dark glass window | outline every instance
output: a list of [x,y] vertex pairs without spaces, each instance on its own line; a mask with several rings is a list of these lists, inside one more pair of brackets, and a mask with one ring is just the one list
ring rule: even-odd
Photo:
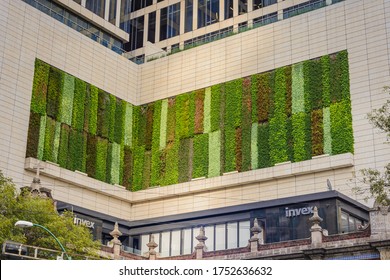
[[105,6],[105,0],[86,0],[86,8],[103,18],[104,18]]
[[148,41],[152,43],[155,43],[156,24],[156,13],[155,11],[149,14],[148,32]]
[[136,11],[151,5],[153,4],[153,0],[133,0],[132,3],[133,1],[132,7],[132,11]]
[[180,34],[180,3],[179,3],[172,5],[165,8],[161,9],[160,28],[160,41],[176,36]]
[[278,3],[277,2],[277,0],[253,0],[253,10],[259,9],[270,5]]
[[125,31],[125,32],[130,33],[130,25],[131,19],[130,21],[131,5],[131,1],[133,0],[123,0],[121,1],[120,18],[120,28]]
[[109,14],[109,22],[113,24],[115,24],[116,16],[116,12],[117,0],[112,0],[110,1]]
[[75,2],[79,4],[81,4],[81,0],[72,0]]
[[130,46],[131,44],[130,50],[134,50],[143,47],[144,24],[144,16],[142,16],[131,20],[130,29]]
[[218,15],[219,11],[219,0],[199,0],[198,5],[198,28],[200,28],[214,23],[218,21],[219,17]]
[[239,0],[238,5],[238,11],[239,15],[243,14],[248,12],[248,5],[247,0]]
[[225,19],[232,18],[233,16],[233,0],[224,0],[225,2]]
[[186,0],[185,5],[185,32],[189,32],[193,30],[193,0]]

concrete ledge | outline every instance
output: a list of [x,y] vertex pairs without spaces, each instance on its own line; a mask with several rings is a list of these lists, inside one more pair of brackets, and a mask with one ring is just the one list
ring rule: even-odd
[[332,156],[326,155],[309,160],[300,162],[292,163],[287,162],[277,166],[238,173],[236,172],[217,177],[192,180],[193,181],[168,186],[151,188],[133,193],[117,186],[102,182],[86,176],[79,172],[75,172],[62,168],[55,164],[48,162],[43,162],[33,158],[27,158],[25,162],[25,169],[31,171],[35,172],[35,166],[40,162],[40,166],[44,168],[40,174],[75,185],[83,189],[87,189],[131,203],[139,203],[170,198],[192,194],[205,192],[232,187],[243,186],[255,183],[268,181],[300,175],[326,171],[350,167],[354,166],[354,156],[350,153],[345,154]]

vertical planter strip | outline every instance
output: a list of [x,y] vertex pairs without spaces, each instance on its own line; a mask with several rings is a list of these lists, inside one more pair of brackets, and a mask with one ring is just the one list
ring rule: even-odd
[[220,118],[221,112],[220,114],[221,102],[221,94],[220,96],[221,89],[221,85],[219,84],[211,87],[211,102],[210,117],[211,131],[215,131],[220,130]]
[[116,99],[116,103],[115,122],[115,133],[114,142],[118,143],[119,144],[123,144],[124,142],[125,123],[126,117],[126,102],[120,99]]
[[107,159],[108,143],[107,139],[98,137],[97,139],[96,148],[96,171],[95,178],[101,181],[106,182],[106,175]]
[[182,139],[190,137],[189,136],[189,94],[184,94],[180,95],[175,98],[176,104],[176,132],[178,139]]
[[179,143],[176,141],[172,142],[170,142],[165,149],[164,153],[162,156],[164,163],[162,163],[162,169],[161,185],[169,185],[178,183],[178,155]]
[[68,154],[68,150],[69,136],[70,128],[68,125],[64,124],[61,125],[60,139],[59,146],[57,163],[63,168],[67,168]]
[[154,106],[153,119],[152,145],[151,166],[151,186],[155,186],[159,185],[160,173],[160,140],[161,122],[162,100],[155,102]]
[[285,70],[282,68],[280,68],[275,70],[275,85],[274,106],[273,115],[270,119],[269,126],[269,139],[270,155],[271,163],[274,164],[286,161],[288,160],[287,151],[287,134],[286,123],[287,119],[286,112],[286,83]]
[[258,166],[259,168],[263,168],[271,166],[270,156],[269,139],[269,124],[267,123],[263,123],[259,125],[258,130]]
[[26,153],[26,158],[30,157],[37,158],[38,152],[39,141],[40,131],[40,123],[41,115],[38,113],[31,110],[30,113],[29,125],[27,142]]
[[149,103],[151,104],[148,104],[146,109],[146,113],[145,136],[145,146],[146,150],[150,151],[152,149],[152,145],[153,127],[153,121],[154,107],[154,103]]
[[73,101],[74,97],[75,85],[75,77],[70,75],[66,73],[64,75],[64,80],[63,84],[62,95],[60,98],[59,119],[60,122],[65,123],[71,126],[72,124]]
[[53,155],[53,148],[55,129],[55,120],[49,117],[47,117],[46,124],[45,132],[44,133],[45,137],[43,155],[43,160],[45,161],[49,161],[54,162]]
[[259,83],[259,74],[256,74],[251,76],[251,88],[252,114],[252,123],[257,123],[259,120],[258,100],[259,96],[258,97]]
[[251,166],[253,170],[259,168],[258,161],[258,123],[256,122],[257,123],[253,123],[251,127]]
[[86,94],[86,83],[83,81],[79,79],[75,78],[74,87],[73,107],[72,112],[72,121],[71,123],[73,128],[81,132],[84,128],[84,116],[86,109],[85,110]]
[[33,84],[31,104],[31,111],[40,115],[46,115],[46,108],[47,96],[48,84],[50,69],[51,66],[40,60],[36,59],[35,62],[35,70]]
[[206,134],[201,134],[194,136],[193,149],[193,169],[192,178],[205,177],[207,176],[208,172],[208,165],[209,143],[208,134],[204,133]]
[[53,143],[53,162],[57,163],[58,161],[58,156],[60,140],[61,127],[61,123],[60,122],[56,122],[55,125],[55,129]]
[[247,171],[251,170],[251,141],[252,115],[251,84],[251,80],[249,77],[243,79],[242,108],[242,115],[241,134],[241,138],[242,162],[241,171]]
[[331,133],[330,114],[330,108],[328,107],[324,108],[323,109],[323,128],[324,142],[323,147],[324,145],[324,154],[328,154],[331,155],[332,153],[332,138]]
[[323,107],[329,107],[330,105],[330,94],[331,90],[330,85],[330,57],[329,55],[325,55],[320,59],[322,67],[322,91]]
[[97,121],[98,117],[99,97],[99,92],[98,88],[92,85],[90,85],[88,90],[87,91],[87,96],[85,106],[86,110],[85,111],[85,117],[84,130],[88,132],[93,135],[97,135]]
[[109,94],[104,91],[99,89],[98,94],[98,100],[97,121],[97,135],[104,138],[108,138],[109,134],[110,120],[110,98]]
[[272,90],[270,85],[272,73],[264,73],[259,75],[258,76],[258,93],[257,102],[258,114],[259,122],[264,122],[268,121],[269,113],[270,100],[272,96]]
[[194,133],[197,134],[202,134],[204,131],[203,120],[204,122],[204,105],[205,89],[201,89],[196,91],[195,92],[195,122]]
[[132,171],[133,164],[133,160],[131,147],[125,145],[124,147],[123,166],[123,177],[122,184],[127,190],[131,190],[132,183],[132,179],[133,169]]
[[54,119],[58,119],[59,115],[60,98],[61,98],[63,86],[64,78],[64,72],[56,68],[52,67],[50,68],[49,81],[48,88],[47,101],[47,105],[46,112],[47,110],[47,115]]
[[143,172],[142,185],[142,189],[146,189],[150,187],[151,185],[151,152],[149,151],[145,151],[145,155]]
[[93,178],[97,178],[96,176],[97,156],[97,147],[98,137],[94,135],[89,134],[87,138],[87,149],[86,160],[88,163],[86,166],[86,172],[89,176]]
[[352,121],[350,103],[347,101],[343,101],[337,103],[331,104],[330,109],[331,136],[332,138],[332,154],[340,154],[349,152],[353,153],[354,149],[353,144],[353,138]]
[[110,94],[109,96],[109,100],[107,116],[109,125],[108,126],[108,138],[110,142],[114,142],[115,140],[115,132],[116,122],[117,124],[119,122],[119,118],[117,121],[116,116],[116,110],[117,100],[115,96]]
[[125,113],[124,128],[124,145],[131,146],[132,144],[132,131],[133,125],[132,127],[133,111],[133,107],[130,103],[126,103]]
[[70,129],[69,136],[69,146],[68,151],[69,155],[68,159],[67,168],[74,171],[74,170],[78,170],[84,172],[83,168],[84,146],[83,148],[84,142],[84,137],[82,132],[72,129]]
[[316,156],[320,155],[324,153],[323,142],[324,135],[323,134],[323,113],[322,109],[317,109],[312,111],[311,115],[312,131],[312,153],[311,151],[312,156]]
[[189,137],[185,139],[181,139],[180,141],[180,145],[178,155],[178,169],[179,167],[178,182],[180,183],[184,182],[188,182],[191,178],[190,167],[190,160],[192,160],[190,157],[190,146],[191,142]]
[[208,177],[213,177],[220,176],[221,172],[220,154],[221,146],[221,135],[220,131],[214,131],[209,134],[209,152],[208,157],[209,161],[208,170]]
[[167,125],[167,143],[173,143],[175,140],[176,133],[175,135],[176,127],[176,106],[175,99],[172,98],[168,100],[168,106]]
[[160,137],[160,149],[164,149],[166,147],[167,131],[167,125],[168,107],[168,100],[166,99],[164,100],[162,100],[161,115]]
[[145,146],[138,146],[134,148],[134,155],[133,172],[132,191],[137,191],[142,189],[143,183],[143,176],[145,157]]
[[204,118],[203,122],[204,129],[204,133],[210,133],[211,131],[211,87],[207,88],[206,88],[205,92],[204,103],[204,114],[203,112]]

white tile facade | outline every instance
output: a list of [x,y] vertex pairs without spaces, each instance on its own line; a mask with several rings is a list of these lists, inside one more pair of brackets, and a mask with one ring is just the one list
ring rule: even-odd
[[207,209],[322,191],[327,190],[326,179],[330,180],[335,189],[361,200],[350,192],[355,183],[349,180],[363,168],[381,168],[390,161],[390,150],[384,134],[372,128],[365,117],[368,112],[384,103],[388,97],[382,90],[383,86],[390,85],[389,55],[390,39],[390,0],[347,0],[343,2],[182,52],[138,66],[53,19],[21,1],[1,0],[0,15],[0,169],[20,187],[31,184],[33,173],[25,167],[25,156],[34,66],[34,59],[38,58],[136,105],[142,104],[283,66],[347,49],[349,54],[350,78],[355,150],[355,154],[320,159],[186,183],[134,193],[64,170],[59,170],[59,178],[48,171],[40,178],[43,185],[52,189],[54,198],[124,219],[133,220]]

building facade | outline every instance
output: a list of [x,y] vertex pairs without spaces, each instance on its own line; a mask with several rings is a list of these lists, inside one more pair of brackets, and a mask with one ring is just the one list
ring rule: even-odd
[[[351,191],[359,182],[360,170],[364,168],[382,168],[390,161],[390,154],[385,135],[374,129],[365,116],[373,109],[379,107],[389,98],[383,90],[389,79],[389,0],[304,1],[237,1],[70,1],[16,1],[2,0],[0,19],[1,156],[0,169],[20,187],[29,185],[39,165],[42,186],[51,189],[52,196],[65,208],[71,208],[80,215],[77,221],[96,225],[96,237],[106,242],[116,220],[128,238],[122,245],[141,251],[149,233],[159,233],[159,241],[186,236],[185,227],[179,227],[181,214],[199,213],[187,234],[191,245],[165,249],[160,252],[184,252],[194,245],[193,227],[210,225],[206,217],[223,209],[270,201],[283,206],[286,215],[310,212],[312,205],[296,206],[276,200],[319,193],[332,189],[365,205],[364,199]],[[216,235],[220,225],[235,224],[238,248],[250,235],[249,228],[262,212],[230,221],[219,217],[221,223],[214,222],[212,230]],[[159,229],[140,229],[142,224],[156,220]],[[358,215],[351,223],[362,223],[368,219]],[[211,248],[219,250],[215,241]],[[161,223],[161,219],[169,221],[168,225]],[[231,248],[226,240],[225,249]],[[343,217],[349,220],[348,212]]]

